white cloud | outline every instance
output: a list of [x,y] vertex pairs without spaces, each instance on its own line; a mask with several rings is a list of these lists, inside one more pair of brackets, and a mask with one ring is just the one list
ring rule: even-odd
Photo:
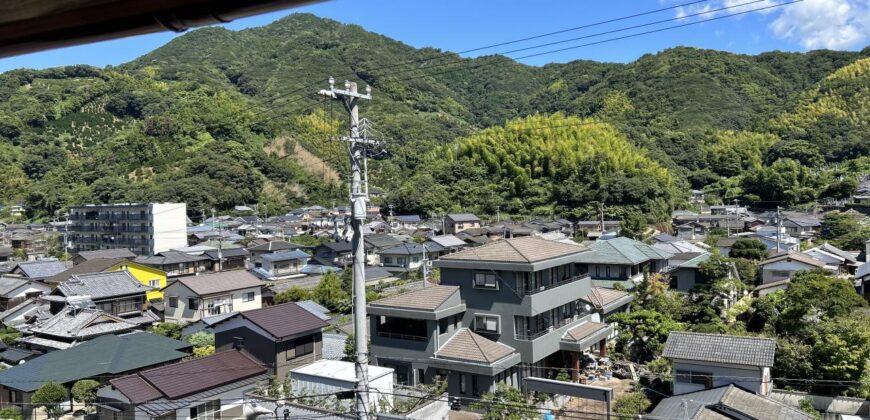
[[796,42],[806,49],[844,49],[857,46],[862,46],[870,37],[870,0],[804,0],[803,2],[785,6],[783,11],[770,25],[770,29],[778,38]]

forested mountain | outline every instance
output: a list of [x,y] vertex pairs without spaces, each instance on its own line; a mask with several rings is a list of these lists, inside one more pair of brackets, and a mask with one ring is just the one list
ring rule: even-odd
[[[329,204],[346,196],[346,186],[339,181],[347,169],[342,147],[329,139],[345,130],[345,112],[315,95],[329,76],[372,84],[375,99],[361,109],[388,141],[387,157],[372,163],[373,183],[389,192],[386,199],[402,212],[436,213],[462,209],[490,214],[500,205],[503,212],[589,216],[592,201],[604,201],[618,217],[626,212],[642,212],[655,222],[684,200],[689,186],[704,187],[715,197],[800,204],[824,196],[842,196],[851,181],[838,177],[868,170],[869,48],[859,52],[770,53],[752,56],[680,47],[644,56],[628,65],[582,61],[533,68],[499,55],[468,59],[433,49],[417,49],[363,29],[306,14],[294,14],[264,27],[236,31],[212,27],[191,32],[128,64],[102,69],[80,66],[41,70],[14,70],[0,76],[0,202],[24,202],[33,218],[47,218],[70,205],[89,202],[186,200],[191,212],[259,202],[275,213],[303,203]],[[770,185],[781,187],[779,197],[768,197]]]

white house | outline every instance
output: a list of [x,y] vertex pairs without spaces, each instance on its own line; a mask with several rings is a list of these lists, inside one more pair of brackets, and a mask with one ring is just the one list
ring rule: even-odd
[[165,320],[171,322],[195,322],[205,317],[228,313],[258,309],[262,307],[262,290],[264,283],[250,272],[238,270],[182,277],[173,280],[163,289],[165,302]]
[[810,270],[820,268],[826,268],[826,264],[822,261],[800,252],[790,251],[783,253],[777,254],[759,263],[761,272],[762,284],[766,284],[791,279],[797,271]]
[[[307,394],[314,395],[328,394],[354,390],[357,383],[354,363],[342,361],[322,359],[306,366],[291,370],[290,378],[294,392],[301,395]],[[381,400],[385,400],[387,407],[393,407],[393,377],[394,369],[380,366],[367,365],[370,393],[369,399],[372,407],[379,412],[381,408]],[[345,404],[351,404],[353,400],[345,400]]]
[[662,356],[672,361],[672,371],[674,378],[674,395],[678,395],[733,384],[760,395],[768,395],[772,387],[770,368],[774,362],[776,341],[773,339],[687,332],[670,332]]

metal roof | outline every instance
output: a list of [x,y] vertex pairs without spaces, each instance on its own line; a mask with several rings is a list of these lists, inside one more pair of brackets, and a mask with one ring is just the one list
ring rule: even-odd
[[311,258],[311,256],[305,252],[297,250],[285,252],[279,252],[267,254],[262,255],[261,258],[265,261],[273,262],[276,261],[301,260],[306,260]]
[[455,222],[479,222],[480,218],[475,215],[471,213],[453,213],[445,216]]
[[749,392],[734,385],[728,385],[720,387],[679,395],[663,399],[650,413],[650,417],[694,420],[719,419],[742,419],[747,418],[771,420],[810,420],[814,417],[801,411],[760,395]]
[[77,274],[95,273],[102,272],[120,263],[128,260],[121,258],[101,258],[99,259],[88,260],[73,266],[70,268],[45,279],[46,282],[51,283],[59,283],[64,281]]
[[630,238],[622,237],[617,237],[609,240],[600,240],[593,243],[592,248],[592,252],[582,254],[579,261],[585,263],[634,265],[642,263],[647,261],[659,259],[668,259],[674,256],[664,251],[656,249],[648,245]]
[[203,296],[248,288],[258,287],[262,287],[265,283],[248,271],[240,270],[230,271],[204,274],[193,276],[181,277],[171,281],[170,285],[177,282],[182,284],[198,295]]
[[776,345],[776,340],[767,338],[684,332],[671,332],[664,347],[663,356],[668,358],[697,361],[761,367],[773,367]]
[[317,331],[329,325],[322,318],[312,313],[294,302],[291,302],[243,312],[236,315],[248,320],[264,330],[278,339],[312,331]]

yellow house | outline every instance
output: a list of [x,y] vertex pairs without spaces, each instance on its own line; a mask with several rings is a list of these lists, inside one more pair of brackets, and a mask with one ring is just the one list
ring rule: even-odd
[[141,283],[155,288],[156,289],[147,293],[147,300],[163,299],[163,292],[161,291],[167,284],[167,276],[165,272],[158,269],[127,260],[125,260],[105,270],[106,271],[117,271],[126,270]]

